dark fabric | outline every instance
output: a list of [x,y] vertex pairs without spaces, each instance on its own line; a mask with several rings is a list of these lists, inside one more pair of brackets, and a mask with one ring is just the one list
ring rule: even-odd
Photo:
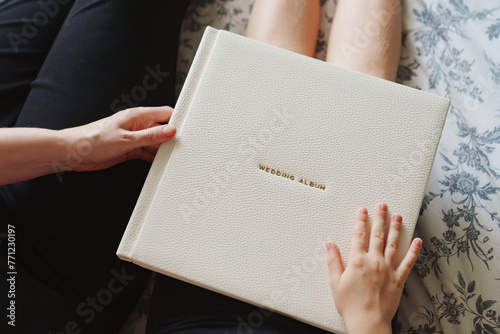
[[284,316],[234,299],[184,282],[173,278],[158,274],[156,277],[146,334],[153,334],[294,334],[330,334],[322,330]]
[[[185,9],[189,1],[171,0],[129,0],[87,1],[50,0],[32,1],[6,0],[0,4],[0,125],[7,126],[58,129],[81,125],[107,116],[119,110],[134,106],[174,105],[174,83],[179,31]],[[0,188],[0,219],[3,235],[7,230],[7,224],[14,225],[16,230],[16,326],[0,332],[31,333],[87,333],[116,333],[136,303],[149,272],[133,264],[119,260],[115,253],[151,164],[141,161],[132,161],[100,172],[54,174]],[[0,300],[7,302],[7,277],[1,277]],[[0,274],[6,275],[6,249],[2,249]],[[68,159],[78,159],[78,153],[68,151]],[[7,324],[4,316],[0,328]]]
[[[188,0],[118,0],[98,1],[38,0],[34,1],[6,0],[0,4],[0,126],[35,127],[58,129],[81,125],[107,116],[119,110],[140,105],[174,105],[174,82],[179,29]],[[133,161],[100,172],[55,174],[16,184],[0,187],[0,210],[1,234],[6,233],[8,224],[15,226],[16,250],[15,260],[16,280],[16,328],[9,327],[1,333],[116,333],[137,301],[149,272],[135,265],[119,260],[115,253],[149,168],[149,163]],[[148,333],[204,334],[213,333],[250,333],[261,334],[302,333],[321,334],[325,332],[290,319],[168,277],[157,275],[148,325]],[[2,238],[0,296],[4,310],[7,294],[6,244]],[[77,159],[78,155],[68,151],[68,159]],[[4,317],[1,327],[7,326]]]
[[14,126],[30,90],[30,85],[38,73],[74,1],[66,1],[56,2],[55,0],[42,2],[42,6],[35,0],[7,0],[0,4],[0,127]]

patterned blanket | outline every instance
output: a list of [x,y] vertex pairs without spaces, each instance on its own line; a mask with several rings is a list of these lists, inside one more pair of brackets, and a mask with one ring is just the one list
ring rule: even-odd
[[[395,333],[500,333],[500,264],[498,260],[500,253],[500,126],[500,2],[496,0],[403,0],[404,9],[403,16],[404,34],[398,81],[403,84],[449,98],[452,102],[430,177],[415,234],[424,240],[424,248],[406,285],[398,314]],[[177,92],[181,89],[204,29],[207,25],[241,34],[245,32],[253,0],[194,0],[184,19],[179,48],[179,63],[177,77]],[[321,20],[316,58],[324,59],[330,26],[335,12],[335,0],[321,0]],[[143,333],[150,290],[145,290],[144,296],[121,333]],[[427,152],[423,147],[409,156],[409,164]]]

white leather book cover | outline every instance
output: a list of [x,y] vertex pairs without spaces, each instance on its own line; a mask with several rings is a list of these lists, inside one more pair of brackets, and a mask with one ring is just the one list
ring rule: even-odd
[[345,329],[331,297],[325,254],[325,242],[330,239],[337,242],[345,260],[348,255],[353,219],[356,210],[363,205],[371,212],[380,201],[386,202],[390,210],[402,214],[404,225],[400,257],[406,252],[415,226],[424,192],[449,105],[449,100],[397,84],[341,68],[224,31],[207,28],[171,120],[178,129],[176,138],[160,147],[117,253],[119,257],[150,269],[280,313],[335,333],[344,333]]

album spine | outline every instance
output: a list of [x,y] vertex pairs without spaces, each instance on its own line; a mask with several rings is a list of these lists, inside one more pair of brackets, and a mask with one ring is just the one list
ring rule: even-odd
[[217,29],[207,27],[205,31],[181,92],[169,123],[177,127],[177,136],[173,139],[161,145],[157,153],[128,224],[116,253],[119,258],[127,261],[134,262],[134,250],[136,246],[140,241],[141,232],[144,227],[151,204],[155,196],[167,165],[172,151],[182,133],[182,129],[186,116],[190,109],[198,85],[203,75],[206,65],[208,62],[219,33]]

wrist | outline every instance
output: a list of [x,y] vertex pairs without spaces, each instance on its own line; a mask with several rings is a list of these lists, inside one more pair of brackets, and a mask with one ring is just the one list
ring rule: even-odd
[[90,124],[78,127],[70,128],[59,130],[60,144],[62,146],[60,150],[61,154],[56,164],[60,167],[60,171],[84,171],[91,170],[91,166],[98,164],[91,159],[95,154],[96,148],[103,143],[103,130],[98,126],[91,122]]
[[77,145],[78,140],[76,140],[71,132],[72,129],[64,129],[55,131],[57,140],[56,141],[54,150],[55,154],[53,157],[52,166],[53,172],[56,173],[68,171],[72,170],[76,162],[75,155],[75,148]]
[[348,334],[391,334],[392,332],[391,322],[382,321],[382,320],[371,319],[364,317],[358,317],[360,318],[344,321]]

